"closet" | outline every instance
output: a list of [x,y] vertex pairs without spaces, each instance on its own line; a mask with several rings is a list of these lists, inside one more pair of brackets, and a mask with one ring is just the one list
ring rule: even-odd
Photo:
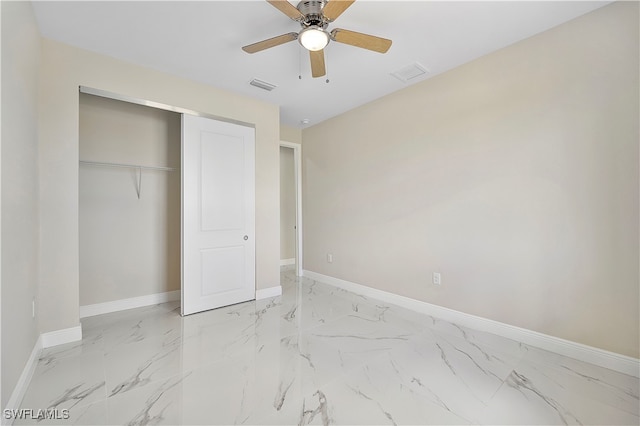
[[167,106],[152,108],[138,102],[127,102],[84,92],[79,94],[79,208],[80,316],[107,312],[171,300],[181,300],[181,313],[185,315],[255,299],[255,130],[252,126],[215,119],[195,112]]
[[80,307],[146,296],[180,291],[181,269],[181,114],[80,92],[79,107],[79,207]]

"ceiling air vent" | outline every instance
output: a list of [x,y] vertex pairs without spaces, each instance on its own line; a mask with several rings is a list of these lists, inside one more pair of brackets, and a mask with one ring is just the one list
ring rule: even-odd
[[416,62],[401,69],[391,74],[392,75],[404,83],[411,81],[427,74],[428,70],[420,64]]
[[271,91],[277,87],[276,85],[257,79],[253,78],[249,83],[250,85],[269,91]]

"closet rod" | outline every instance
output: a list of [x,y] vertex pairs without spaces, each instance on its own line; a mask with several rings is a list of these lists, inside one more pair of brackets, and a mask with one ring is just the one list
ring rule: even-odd
[[138,165],[115,163],[93,162],[80,160],[79,162],[80,164],[96,166],[107,167],[130,168],[142,170],[147,170],[166,171],[171,172],[176,170],[175,168],[165,167],[144,166]]

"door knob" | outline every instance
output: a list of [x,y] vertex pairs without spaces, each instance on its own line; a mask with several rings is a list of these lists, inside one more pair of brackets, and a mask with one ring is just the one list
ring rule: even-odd
[[246,234],[243,238],[245,241],[248,240],[248,236]]

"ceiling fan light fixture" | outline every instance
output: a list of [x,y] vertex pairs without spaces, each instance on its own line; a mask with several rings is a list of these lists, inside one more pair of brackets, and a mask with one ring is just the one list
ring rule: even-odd
[[301,45],[310,51],[318,51],[324,49],[329,42],[330,38],[329,34],[321,28],[317,26],[313,25],[309,27],[302,30],[299,34],[298,39]]

